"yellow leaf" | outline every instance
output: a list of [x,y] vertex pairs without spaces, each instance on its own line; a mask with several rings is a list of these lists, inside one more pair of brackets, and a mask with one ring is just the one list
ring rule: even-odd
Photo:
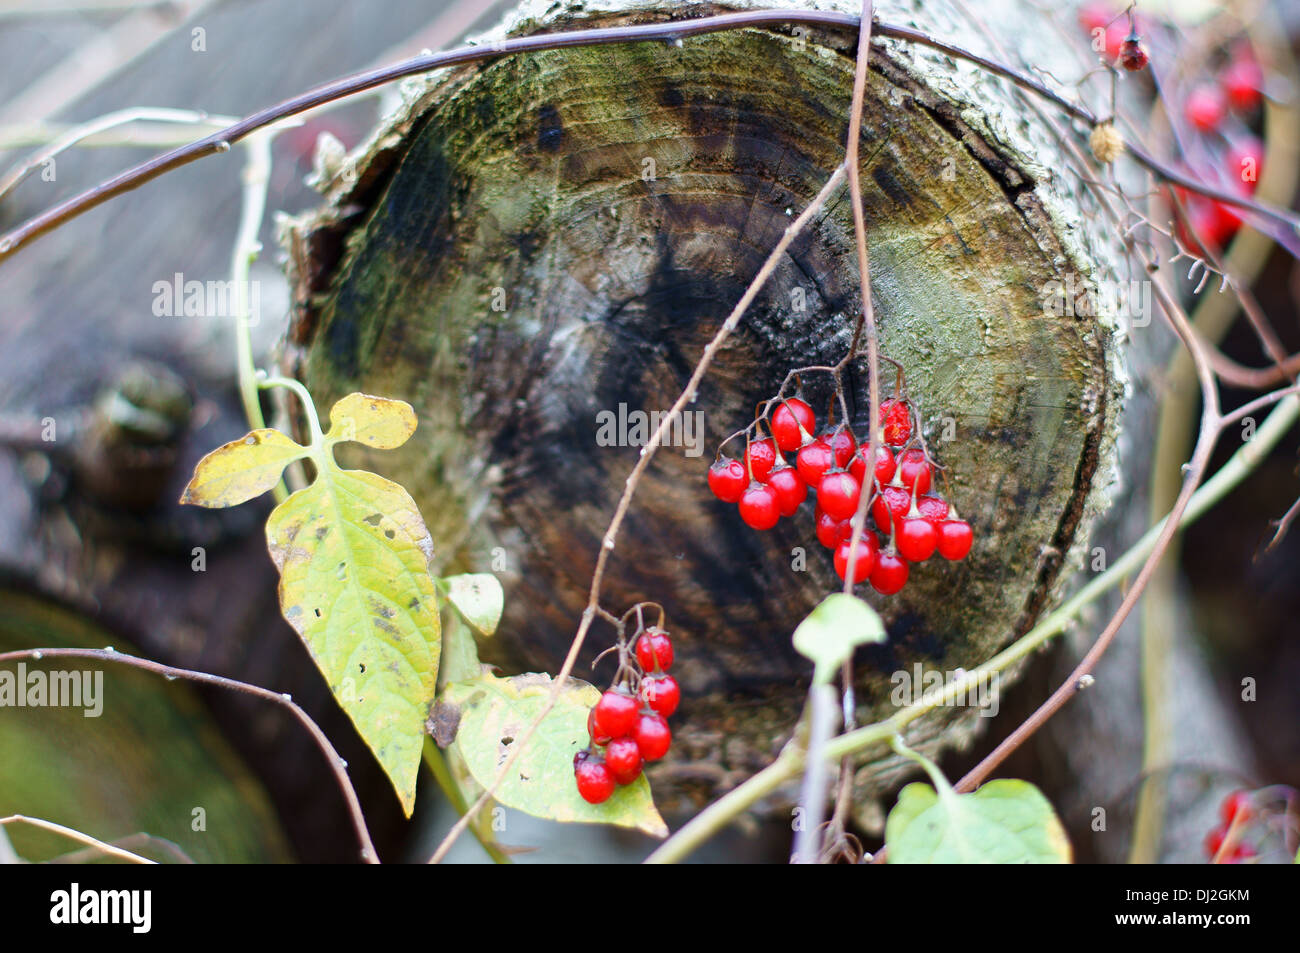
[[337,401],[330,411],[331,428],[325,438],[329,442],[355,441],[376,449],[391,449],[402,445],[415,432],[417,421],[412,406],[403,401],[373,396],[355,392]]
[[387,773],[408,817],[413,807],[426,721],[434,697],[441,645],[440,625],[433,580],[427,568],[433,544],[414,502],[402,487],[371,472],[342,469],[326,458],[313,485],[294,493],[272,512],[266,528],[269,551],[281,574],[280,601],[284,617],[300,633],[338,700]]
[[308,449],[298,444],[279,431],[272,429],[258,429],[238,440],[228,443],[204,456],[197,465],[193,476],[179,502],[213,508],[235,506],[272,489],[280,479],[286,465],[310,453]]

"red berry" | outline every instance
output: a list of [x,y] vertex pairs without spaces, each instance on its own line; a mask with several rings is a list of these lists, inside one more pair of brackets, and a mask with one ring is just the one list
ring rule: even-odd
[[901,485],[891,484],[883,488],[872,504],[872,518],[883,533],[888,533],[891,527],[901,522],[910,509],[911,499],[910,493]]
[[[876,481],[883,485],[889,483],[893,478],[896,466],[895,458],[893,453],[888,446],[880,445],[877,449],[875,472]],[[868,444],[861,444],[848,465],[849,472],[861,483],[865,485],[866,458],[869,452]]]
[[804,445],[799,451],[796,458],[796,466],[799,474],[807,485],[814,488],[819,488],[823,475],[835,466],[835,453],[823,439],[819,438]]
[[1227,169],[1235,185],[1246,194],[1254,193],[1262,167],[1263,145],[1255,136],[1248,136],[1243,140],[1233,143],[1228,150],[1227,159]]
[[1207,855],[1212,859],[1218,854],[1223,844],[1228,831],[1224,828],[1217,828],[1208,835],[1204,844]]
[[845,468],[852,458],[857,447],[857,442],[850,429],[842,425],[829,434],[823,435],[822,439],[830,446],[834,454],[836,467]]
[[1251,795],[1248,791],[1239,790],[1228,795],[1220,805],[1220,816],[1225,827],[1231,825],[1235,819],[1244,824],[1253,816]]
[[1212,862],[1216,860],[1225,863],[1239,863],[1245,859],[1256,856],[1256,851],[1248,844],[1238,842],[1220,855],[1229,830],[1226,825],[1212,831],[1207,837],[1204,844],[1206,852]]
[[918,498],[916,505],[922,516],[928,520],[938,528],[941,524],[947,520],[950,508],[948,502],[936,495],[923,495]]
[[906,583],[909,573],[908,562],[891,549],[880,553],[875,566],[869,578],[871,586],[883,595],[892,595],[901,590]]
[[912,490],[914,485],[917,497],[927,493],[931,485],[931,468],[923,451],[917,448],[913,448],[905,451],[899,456],[897,470],[899,480],[908,491]]
[[918,509],[915,515],[909,516],[903,520],[897,532],[895,541],[898,552],[902,557],[910,562],[922,562],[929,558],[935,551],[938,541],[939,533],[930,521],[920,514]]
[[742,520],[754,530],[767,530],[776,525],[781,515],[776,491],[766,484],[754,482],[746,489],[739,502],[739,510]]
[[894,447],[900,446],[906,443],[911,437],[911,416],[909,407],[905,402],[895,399],[888,399],[881,403],[881,422],[885,443]]
[[815,416],[811,407],[805,402],[797,398],[791,398],[782,402],[772,414],[771,427],[777,446],[783,451],[796,451],[804,444],[804,433],[811,434],[815,428]]
[[841,539],[847,538],[851,530],[848,520],[835,519],[824,512],[819,506],[816,510],[815,515],[816,534],[820,543],[828,549],[833,549],[837,547]]
[[615,781],[622,785],[630,784],[640,775],[643,761],[637,741],[632,737],[619,737],[610,742],[605,751],[605,765]]
[[768,478],[767,483],[775,491],[780,514],[787,517],[793,516],[807,496],[807,485],[798,473],[797,469],[788,465],[779,465],[773,469]]
[[640,689],[642,698],[650,708],[665,718],[670,717],[676,710],[680,701],[680,687],[670,674],[643,678]]
[[1262,68],[1255,60],[1247,56],[1235,59],[1225,68],[1220,77],[1220,83],[1224,94],[1233,108],[1241,112],[1249,112],[1258,106],[1262,98],[1261,92],[1265,78]]
[[659,760],[665,756],[671,745],[671,733],[667,721],[660,714],[641,714],[634,736],[641,757],[647,762]]
[[601,697],[593,709],[595,726],[603,736],[607,736],[612,739],[617,739],[629,734],[634,730],[639,712],[639,705],[633,696],[620,691],[608,690]]
[[746,451],[746,459],[754,480],[760,482],[766,482],[776,460],[776,448],[770,437],[760,440],[751,441]]
[[610,797],[615,789],[615,779],[605,763],[592,759],[586,759],[575,767],[575,776],[578,790],[583,799],[592,804],[602,803]]
[[1097,0],[1084,5],[1078,12],[1078,22],[1085,31],[1089,33],[1096,29],[1104,29],[1109,22],[1115,15],[1108,3]]
[[594,707],[589,712],[587,720],[587,729],[593,743],[599,746],[605,746],[613,739],[608,734],[604,733],[596,723],[596,711]]
[[1126,37],[1120,45],[1118,57],[1121,65],[1127,70],[1132,72],[1141,71],[1149,64],[1149,55],[1139,36],[1135,33]]
[[851,518],[857,512],[861,491],[861,485],[850,473],[841,470],[827,473],[823,478],[818,488],[818,502],[823,511],[831,517],[842,520]]
[[1212,231],[1215,242],[1221,247],[1231,240],[1240,228],[1242,220],[1240,211],[1234,206],[1220,201],[1211,201],[1211,207],[1213,212]]
[[740,461],[724,457],[716,461],[711,467],[708,474],[708,483],[711,490],[718,499],[728,503],[738,502],[749,482],[744,466]]
[[[854,585],[865,581],[876,567],[879,548],[874,533],[868,531],[863,534],[856,549],[856,559],[853,572]],[[833,559],[835,571],[842,580],[846,578],[851,547],[851,539],[843,539],[837,546]]]
[[969,524],[965,520],[947,520],[939,525],[937,549],[940,555],[947,560],[954,561],[963,559],[970,551],[973,541],[973,533]]
[[1216,86],[1202,85],[1193,90],[1189,95],[1184,105],[1185,116],[1188,122],[1199,131],[1207,133],[1218,127],[1226,112],[1226,105],[1223,93]]
[[649,673],[670,669],[674,656],[671,639],[664,630],[657,628],[649,628],[638,639],[635,646],[636,657],[644,672]]

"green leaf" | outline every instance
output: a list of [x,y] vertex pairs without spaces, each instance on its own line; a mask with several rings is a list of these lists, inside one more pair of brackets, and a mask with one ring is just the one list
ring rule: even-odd
[[883,624],[876,612],[864,601],[854,596],[835,592],[822,601],[797,627],[793,636],[794,648],[815,663],[814,682],[822,684],[830,683],[845,660],[849,658],[858,645],[885,642],[886,634]]
[[331,427],[325,438],[327,443],[355,441],[377,449],[391,449],[402,445],[415,431],[417,423],[413,408],[407,402],[354,392],[336,402],[330,412]]
[[904,787],[887,819],[885,836],[889,863],[1070,863],[1071,849],[1064,830],[1046,797],[1032,784],[1019,780],[1002,779],[992,781],[970,794],[958,794],[945,784],[939,790],[917,781]]
[[234,506],[256,497],[274,487],[279,481],[284,469],[289,463],[308,455],[310,451],[279,431],[272,429],[260,429],[251,432],[241,439],[227,443],[203,457],[196,466],[194,473],[179,502],[213,508]]
[[440,688],[450,683],[473,680],[481,674],[483,667],[478,655],[474,634],[457,611],[448,611],[442,619],[442,657],[440,662],[439,681]]
[[433,581],[427,567],[433,544],[413,500],[399,485],[366,471],[342,470],[326,455],[313,485],[293,494],[270,515],[266,529],[269,551],[281,574],[280,599],[283,614],[303,638],[336,697],[389,776],[408,817],[412,811],[426,719],[434,697],[440,649],[440,627]]
[[490,573],[458,575],[442,579],[448,598],[470,624],[485,636],[493,635],[500,621],[504,604],[504,591],[496,576]]
[[313,407],[308,406],[313,444],[304,448],[276,430],[258,430],[205,456],[180,501],[211,507],[236,505],[274,487],[288,462],[309,455],[318,473],[312,485],[291,495],[271,513],[266,526],[268,548],[281,577],[279,592],[282,613],[303,639],[334,694],[387,773],[408,816],[412,813],[426,721],[435,696],[441,643],[438,603],[429,566],[433,541],[413,500],[401,486],[366,471],[340,469],[333,457],[333,445],[346,439],[384,450],[402,445],[418,424],[413,409],[406,402],[352,392],[332,406],[330,433],[321,436]]
[[[654,806],[648,783],[643,775],[630,785],[619,787],[606,802],[595,806],[580,798],[574,781],[573,757],[589,743],[586,725],[587,713],[601,695],[594,686],[569,678],[556,702],[494,796],[500,803],[537,817],[564,822],[602,823],[638,829],[655,837],[665,837],[669,831]],[[549,674],[531,674],[499,679],[489,674],[474,680],[447,685],[441,702],[461,709],[456,746],[476,781],[486,789],[492,784],[511,748],[541,712],[553,684]]]

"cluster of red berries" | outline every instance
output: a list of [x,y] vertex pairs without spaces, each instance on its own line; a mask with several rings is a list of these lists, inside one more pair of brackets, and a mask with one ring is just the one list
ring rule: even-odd
[[1251,797],[1248,791],[1240,790],[1228,795],[1220,805],[1220,826],[1208,835],[1205,842],[1205,848],[1210,861],[1216,863],[1239,863],[1252,857],[1256,856],[1256,852],[1249,844],[1243,843],[1237,838],[1224,849],[1230,833],[1235,826],[1238,831],[1254,817]]
[[[793,516],[806,499],[809,488],[816,493],[815,527],[818,540],[832,552],[835,569],[842,580],[847,575],[852,533],[851,522],[858,509],[866,479],[868,443],[859,443],[847,424],[833,425],[817,436],[814,410],[799,397],[780,400],[770,418],[771,437],[748,441],[743,461],[720,455],[707,473],[711,492],[724,502],[737,503],[742,520],[757,531],[771,529],[783,517]],[[870,487],[869,522],[859,540],[853,567],[854,584],[868,581],[880,594],[895,594],[905,586],[911,563],[925,561],[937,552],[947,560],[960,560],[969,553],[974,537],[970,526],[943,497],[931,492],[934,466],[913,430],[911,405],[905,399],[888,399],[881,403],[881,434]],[[792,466],[782,454],[795,454]]]
[[674,713],[680,701],[680,689],[675,679],[666,673],[673,663],[673,646],[667,632],[655,625],[646,629],[635,639],[634,656],[641,672],[629,671],[630,666],[622,664],[615,686],[605,692],[589,713],[587,723],[591,745],[576,754],[573,762],[578,793],[589,803],[597,804],[609,799],[617,785],[631,784],[640,775],[644,764],[664,758],[670,748],[672,736],[666,719]]
[[[1245,197],[1252,195],[1259,177],[1263,145],[1241,122],[1228,123],[1231,114],[1246,122],[1256,115],[1262,102],[1266,78],[1263,68],[1246,43],[1233,46],[1214,79],[1194,86],[1180,103],[1183,118],[1199,139],[1197,143],[1213,158],[1199,171]],[[1138,15],[1127,16],[1103,0],[1084,5],[1078,14],[1081,27],[1094,38],[1104,37],[1106,57],[1133,72],[1145,69],[1151,59],[1138,31],[1143,27]],[[1186,205],[1187,221],[1179,223],[1179,239],[1189,249],[1199,252],[1202,243],[1213,249],[1221,249],[1238,233],[1242,220],[1238,207],[1177,189],[1178,198]]]

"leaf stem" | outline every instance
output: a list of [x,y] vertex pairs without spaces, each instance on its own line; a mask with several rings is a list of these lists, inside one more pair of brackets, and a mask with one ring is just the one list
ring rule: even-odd
[[[452,774],[446,759],[431,737],[426,736],[424,740],[423,757],[425,763],[433,774],[438,785],[455,811],[462,816],[468,811],[468,805],[462,791]],[[513,864],[511,858],[490,838],[485,836],[476,824],[470,824],[471,831],[489,857],[497,864]]]

